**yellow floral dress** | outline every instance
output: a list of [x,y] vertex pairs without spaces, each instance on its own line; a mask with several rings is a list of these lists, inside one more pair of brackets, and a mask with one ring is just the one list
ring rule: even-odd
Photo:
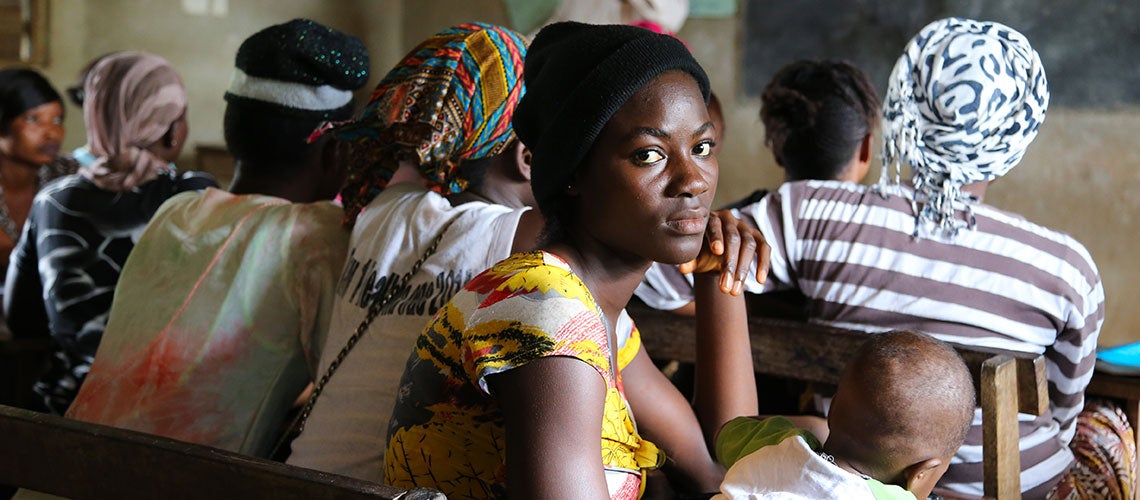
[[554,356],[574,357],[588,363],[602,375],[607,387],[603,420],[601,465],[605,470],[611,498],[634,499],[640,495],[643,470],[658,466],[665,458],[652,443],[639,437],[624,395],[620,373],[611,366],[611,359],[619,358],[622,367],[640,345],[636,328],[622,353],[613,353],[604,318],[588,289],[561,258],[543,251],[513,255],[471,280],[430,322],[418,339],[406,367],[389,428],[389,440],[385,461],[385,482],[398,487],[433,486],[453,498],[501,498],[506,496],[505,433],[502,414],[487,389],[486,376],[520,367],[533,360]]

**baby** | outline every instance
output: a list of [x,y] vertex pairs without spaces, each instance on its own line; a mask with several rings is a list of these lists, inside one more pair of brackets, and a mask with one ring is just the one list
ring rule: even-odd
[[717,498],[751,498],[769,495],[796,498],[825,498],[926,499],[949,465],[951,457],[964,440],[975,409],[975,395],[969,371],[952,347],[925,334],[903,331],[871,335],[844,371],[827,417],[830,434],[822,445],[810,432],[795,427],[784,417],[761,419],[746,417],[735,418],[723,426],[716,440],[717,459],[729,469]]

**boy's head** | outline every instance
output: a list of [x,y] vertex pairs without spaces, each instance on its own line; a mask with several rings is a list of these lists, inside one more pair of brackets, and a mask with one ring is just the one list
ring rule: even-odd
[[[312,132],[324,122],[349,119],[353,112],[353,91],[362,87],[368,80],[369,57],[367,49],[358,38],[305,19],[296,19],[289,22],[268,27],[252,35],[242,43],[236,55],[234,73],[229,90],[224,94],[227,104],[224,120],[224,133],[227,146],[238,162],[239,175],[251,176],[301,177],[303,168],[320,163],[325,141],[308,142]],[[329,197],[339,188],[340,179],[332,179],[333,190]]]
[[950,458],[963,442],[971,423],[976,405],[971,375],[959,355],[948,345],[927,335],[904,330],[872,335],[857,353],[843,374],[829,413],[830,434],[825,448],[837,458],[841,457],[861,472],[885,483],[906,487],[919,498],[925,498],[949,466]]

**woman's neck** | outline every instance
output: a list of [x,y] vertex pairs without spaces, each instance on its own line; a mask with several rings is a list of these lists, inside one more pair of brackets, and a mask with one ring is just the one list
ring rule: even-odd
[[13,160],[7,157],[0,156],[0,187],[6,191],[35,190],[38,176],[38,166],[31,165]]
[[[312,184],[303,179],[298,178],[263,175],[243,175],[239,164],[239,168],[235,168],[235,175],[228,189],[230,193],[237,195],[265,195],[285,199],[295,203],[305,203],[316,201],[313,195]],[[264,168],[256,171],[266,171]]]
[[544,249],[565,259],[573,270],[588,288],[609,322],[612,330],[613,323],[626,306],[651,263],[646,259],[621,253],[588,238],[575,238],[570,241],[565,240],[545,245]]

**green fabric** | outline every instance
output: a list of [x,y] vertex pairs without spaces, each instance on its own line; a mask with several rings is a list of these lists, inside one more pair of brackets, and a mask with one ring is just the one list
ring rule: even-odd
[[[803,438],[811,450],[818,452],[822,449],[822,445],[815,436],[806,430],[798,428],[785,417],[775,416],[763,420],[750,417],[738,417],[725,424],[717,437],[716,450],[717,459],[724,467],[729,468],[738,460],[764,447],[777,444],[786,439],[798,436]],[[895,485],[886,485],[877,480],[869,478],[865,480],[874,497],[879,500],[916,500],[912,492]]]
[[894,485],[886,485],[875,479],[868,478],[866,481],[874,497],[878,500],[916,500],[915,494],[901,487]]
[[785,439],[796,436],[802,436],[811,449],[817,451],[823,448],[815,436],[806,430],[798,428],[787,418],[777,416],[760,420],[749,417],[738,417],[730,421],[723,426],[717,438],[716,445],[717,460],[726,468],[731,467],[736,461],[753,452],[765,446],[778,444]]

